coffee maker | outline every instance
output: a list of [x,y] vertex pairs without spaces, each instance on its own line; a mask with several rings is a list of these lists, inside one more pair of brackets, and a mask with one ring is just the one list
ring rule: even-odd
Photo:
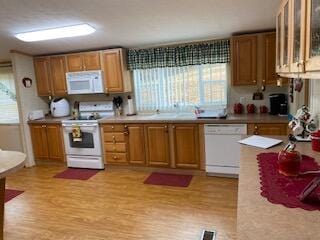
[[288,113],[288,107],[287,98],[286,94],[271,94],[269,95],[270,107],[270,112],[268,112],[272,115],[287,115]]

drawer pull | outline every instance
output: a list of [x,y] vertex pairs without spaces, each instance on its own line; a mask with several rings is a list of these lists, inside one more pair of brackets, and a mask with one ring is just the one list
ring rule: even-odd
[[113,159],[116,160],[119,158],[117,156],[113,156]]

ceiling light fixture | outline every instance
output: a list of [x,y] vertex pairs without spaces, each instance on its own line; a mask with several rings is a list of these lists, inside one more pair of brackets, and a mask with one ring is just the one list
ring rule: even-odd
[[91,34],[96,31],[94,28],[87,24],[79,24],[81,25],[77,25],[62,27],[49,29],[36,31],[21,33],[15,35],[15,37],[21,40],[26,42],[30,42],[48,40],[55,39],[72,37],[88,35]]

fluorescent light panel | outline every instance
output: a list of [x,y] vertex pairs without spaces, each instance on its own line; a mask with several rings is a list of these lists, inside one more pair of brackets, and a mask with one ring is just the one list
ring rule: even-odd
[[55,39],[72,37],[88,35],[91,34],[96,31],[94,28],[87,24],[79,24],[81,25],[76,25],[64,27],[50,29],[35,31],[23,33],[16,34],[15,37],[21,40],[26,42],[30,42],[48,40]]

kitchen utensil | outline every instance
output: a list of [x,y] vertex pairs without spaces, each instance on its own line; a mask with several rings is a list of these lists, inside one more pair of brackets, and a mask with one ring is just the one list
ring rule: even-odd
[[234,113],[237,114],[242,114],[243,112],[243,105],[241,103],[238,103],[234,104]]
[[284,149],[279,152],[278,157],[278,172],[286,176],[298,176],[300,171],[301,158],[301,154],[297,151],[293,149],[295,149],[295,144],[291,143],[289,143]]
[[256,109],[255,105],[253,104],[248,104],[247,107],[247,113],[250,114],[254,114]]
[[261,105],[260,108],[260,113],[263,114],[268,113],[268,109],[265,105]]

